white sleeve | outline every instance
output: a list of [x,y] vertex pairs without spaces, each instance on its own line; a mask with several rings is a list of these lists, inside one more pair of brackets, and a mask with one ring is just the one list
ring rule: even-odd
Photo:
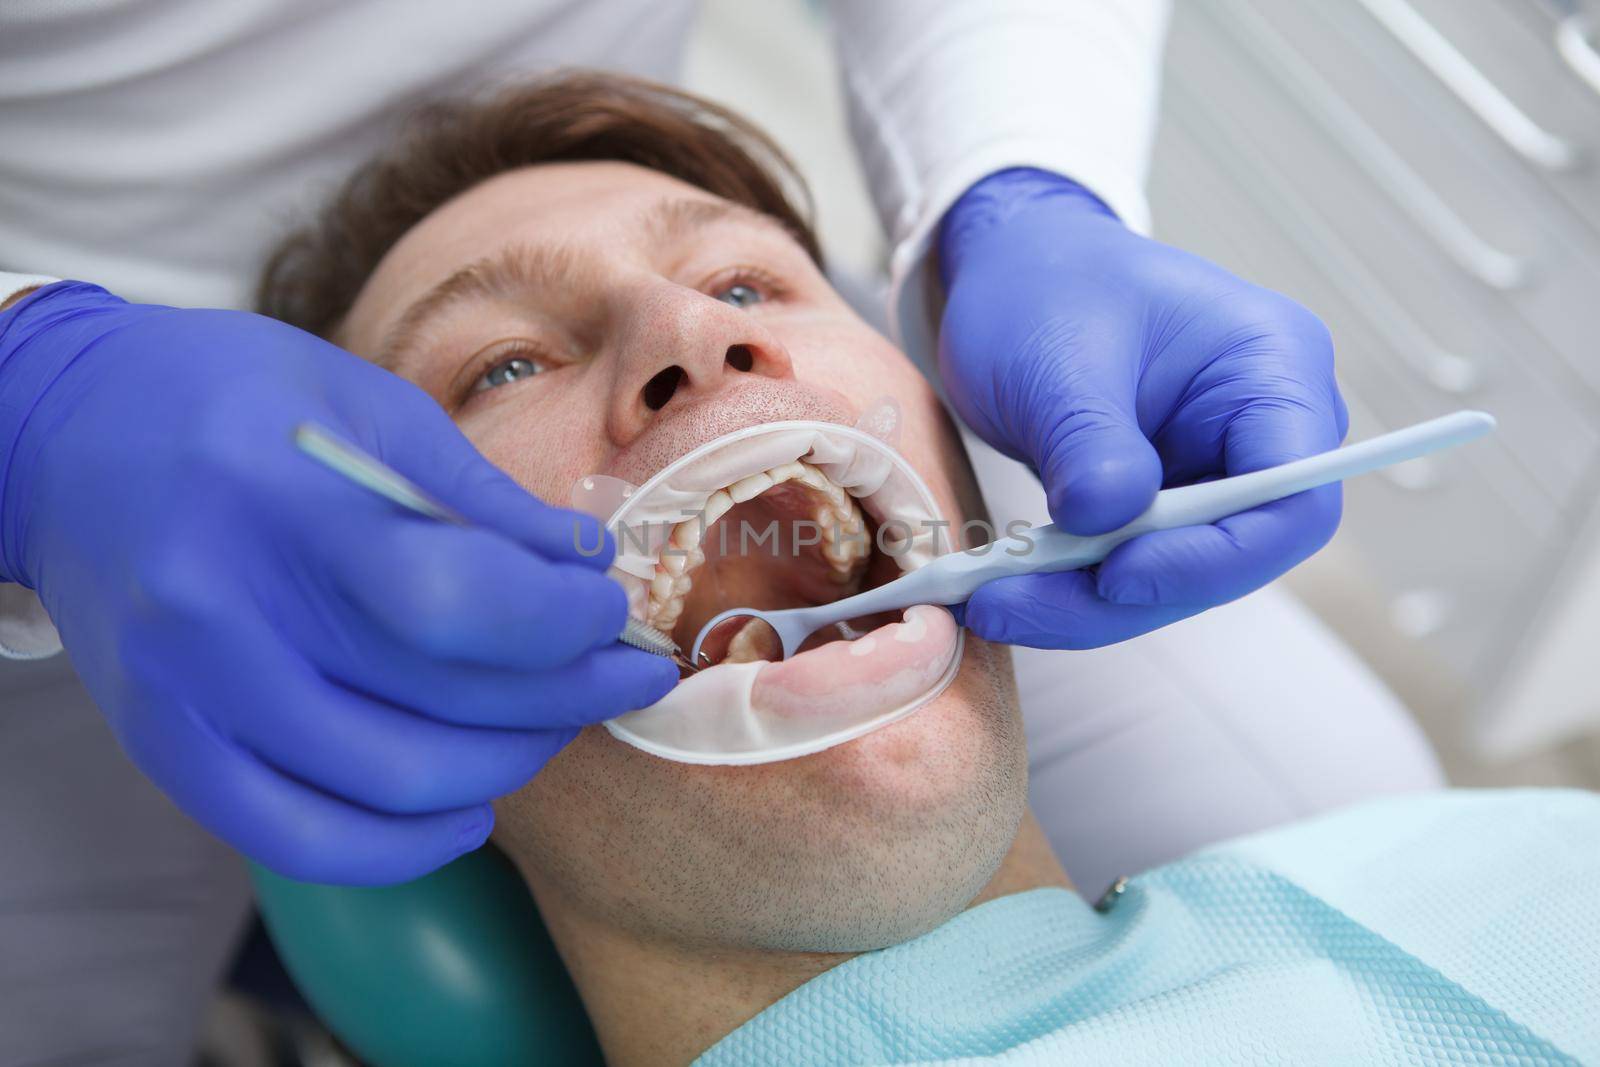
[[60,279],[48,276],[13,273],[0,271],[0,304],[4,304],[10,297],[22,291],[54,283]]
[[52,656],[63,648],[57,631],[36,594],[30,590],[15,584],[0,582],[0,658],[13,659],[33,659]]
[[[16,659],[42,658],[60,651],[62,646],[57,632],[36,595],[24,587],[0,581],[0,657]],[[0,272],[0,305],[18,292],[59,281],[51,277]]]
[[934,366],[937,298],[929,251],[940,220],[956,199],[980,178],[1010,166],[1032,166],[1066,175],[1095,192],[1134,230],[1149,227],[1144,187],[1155,123],[1168,0],[832,0],[833,21],[853,133],[891,249],[890,321],[900,345],[926,369]]

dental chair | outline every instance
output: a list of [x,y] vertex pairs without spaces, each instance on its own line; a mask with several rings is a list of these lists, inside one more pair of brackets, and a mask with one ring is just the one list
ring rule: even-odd
[[252,864],[251,872],[262,918],[282,961],[299,990],[335,1036],[370,1067],[465,1067],[533,1063],[557,1067],[601,1065],[603,1061],[585,1010],[531,898],[510,862],[492,844],[414,882],[383,888],[336,887],[291,881]]

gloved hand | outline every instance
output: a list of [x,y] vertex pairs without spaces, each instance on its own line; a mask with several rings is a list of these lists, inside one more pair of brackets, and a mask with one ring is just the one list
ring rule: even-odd
[[[249,856],[290,878],[374,885],[415,878],[484,843],[493,822],[488,800],[518,789],[585,725],[656,701],[677,682],[671,662],[615,643],[628,613],[623,589],[603,574],[614,550],[594,519],[543,505],[486,461],[423,391],[329,344],[280,323],[244,313],[131,305],[91,285],[61,282],[0,313],[0,577],[38,589],[76,668],[132,759],[190,815]],[[290,433],[301,420],[315,420],[381,458],[477,525],[448,526],[409,513],[324,469],[294,448]]]
[[[1347,430],[1347,413],[1334,379],[1331,340],[1322,322],[1294,301],[1236,278],[1215,265],[1130,232],[1101,201],[1077,184],[1046,171],[1015,169],[993,174],[970,189],[946,215],[939,237],[939,265],[947,296],[940,337],[939,367],[952,405],[973,430],[1004,454],[1030,463],[1042,478],[1053,520],[1075,534],[1098,534],[1121,526],[1146,509],[1159,489],[1272,466],[1336,447]],[[965,623],[982,637],[1038,647],[1089,648],[1123,640],[1251,592],[1326,544],[1338,525],[1342,497],[1337,484],[1273,503],[1208,526],[1152,533],[1128,541],[1092,570],[1000,579],[980,589],[966,606]]]

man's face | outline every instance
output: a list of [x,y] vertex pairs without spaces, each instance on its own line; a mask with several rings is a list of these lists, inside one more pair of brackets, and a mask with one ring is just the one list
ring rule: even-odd
[[[852,313],[798,244],[773,221],[654,171],[620,163],[571,163],[525,168],[485,182],[437,210],[405,235],[368,279],[338,340],[428,390],[483,453],[540,498],[565,507],[575,480],[601,472],[637,484],[702,442],[754,423],[806,418],[851,424],[879,398],[893,397],[903,412],[899,448],[955,523],[977,513],[977,495],[953,429],[910,360]],[[588,728],[522,791],[499,802],[497,839],[522,869],[546,909],[569,908],[636,933],[716,946],[847,952],[895,943],[938,924],[969,901],[993,873],[1014,837],[1025,794],[1025,755],[1005,651],[969,638],[961,671],[943,694],[910,716],[854,741],[800,759],[750,767],[695,766],[664,761],[627,746],[599,727]]]

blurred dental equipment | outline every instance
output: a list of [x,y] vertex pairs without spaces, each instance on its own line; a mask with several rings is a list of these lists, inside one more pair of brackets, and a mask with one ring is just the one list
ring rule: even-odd
[[[460,526],[471,525],[465,517],[430,496],[404,476],[358,448],[335,437],[315,424],[303,423],[295,428],[294,441],[299,450],[350,481],[413,512],[438,521]],[[682,667],[689,664],[679,647],[671,638],[636,618],[630,617],[617,640],[637,649],[677,661]]]

